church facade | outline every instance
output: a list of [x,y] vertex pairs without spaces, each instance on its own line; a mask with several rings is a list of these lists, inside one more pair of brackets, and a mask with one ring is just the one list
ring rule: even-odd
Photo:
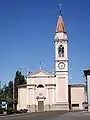
[[[42,68],[40,66],[40,69],[35,72],[32,73],[28,72],[27,75],[27,84],[18,86],[18,103],[17,108],[18,110],[23,109],[28,109],[29,112],[41,111],[58,110],[69,110],[71,106],[70,103],[70,94],[73,94],[73,93],[69,92],[68,87],[68,40],[67,33],[65,29],[64,22],[62,16],[62,14],[59,15],[61,16],[59,16],[56,28],[55,37],[54,41],[55,45],[55,73],[52,73],[48,72]],[[80,96],[80,100],[78,100],[80,105],[79,104],[80,109],[83,109],[83,107],[80,103],[84,101],[84,87],[83,85],[77,86],[79,87],[74,86],[76,87],[75,92],[74,90],[74,95],[76,93],[76,95],[79,94],[78,90],[76,90],[78,88],[82,88],[83,89],[79,89],[81,97]],[[78,102],[74,103],[77,104],[77,103]]]

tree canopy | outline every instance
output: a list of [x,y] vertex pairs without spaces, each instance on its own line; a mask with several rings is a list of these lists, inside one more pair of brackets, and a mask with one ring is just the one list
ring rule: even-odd
[[[22,75],[20,71],[16,71],[15,78],[14,79],[14,83],[13,85],[13,81],[9,81],[8,85],[4,84],[6,85],[2,85],[4,86],[0,89],[0,104],[2,101],[6,101],[8,105],[9,110],[10,109],[13,109],[13,103],[16,110],[17,109],[18,97],[18,85],[26,84],[26,81],[24,75]],[[14,100],[13,97],[13,89],[14,91]]]
[[18,97],[18,85],[26,84],[26,81],[24,75],[22,75],[20,71],[16,71],[14,82],[14,95],[15,105],[15,109],[17,109]]

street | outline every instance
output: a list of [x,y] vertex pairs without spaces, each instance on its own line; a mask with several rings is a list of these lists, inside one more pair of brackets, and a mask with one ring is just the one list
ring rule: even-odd
[[69,113],[65,112],[66,113],[58,111],[53,111],[55,112],[48,112],[34,113],[30,113],[20,114],[14,115],[0,116],[0,120],[90,120],[90,113],[86,112],[67,112]]

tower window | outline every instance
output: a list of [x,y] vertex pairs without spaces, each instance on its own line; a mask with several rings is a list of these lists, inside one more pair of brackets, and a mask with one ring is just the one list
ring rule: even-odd
[[58,49],[59,58],[60,57],[64,57],[64,49],[63,45],[60,45]]
[[39,88],[43,88],[45,87],[41,84],[40,84],[36,87]]

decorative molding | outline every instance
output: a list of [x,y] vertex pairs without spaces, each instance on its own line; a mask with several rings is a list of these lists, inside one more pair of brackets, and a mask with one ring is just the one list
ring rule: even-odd
[[65,61],[69,62],[69,60],[67,59],[59,59],[61,60],[56,60],[54,61],[61,62],[59,61],[63,62],[67,62]]
[[67,71],[63,71],[59,70],[61,71],[54,71],[59,73],[60,72],[69,72]]
[[45,96],[39,97],[41,96],[37,96],[36,99],[46,99],[46,97]]
[[68,87],[84,87],[86,85],[82,84],[70,84],[72,85],[68,85]]
[[[40,69],[35,72],[32,72],[30,75],[31,78],[35,76],[32,75],[35,75],[41,72],[47,75],[48,76],[54,76],[54,74],[43,69]],[[35,77],[37,77],[36,75]]]
[[67,41],[68,43],[68,39],[55,39],[54,42],[55,42],[65,41],[63,42]]
[[56,86],[56,84],[45,84],[45,86]]
[[18,85],[18,88],[30,86],[35,86],[36,88],[36,84],[24,84],[22,85]]
[[55,76],[56,75],[52,76],[32,76],[27,78],[54,78]]
[[47,90],[51,89],[54,90],[52,89],[56,90],[54,89],[56,88],[50,87],[46,89],[49,89]]

